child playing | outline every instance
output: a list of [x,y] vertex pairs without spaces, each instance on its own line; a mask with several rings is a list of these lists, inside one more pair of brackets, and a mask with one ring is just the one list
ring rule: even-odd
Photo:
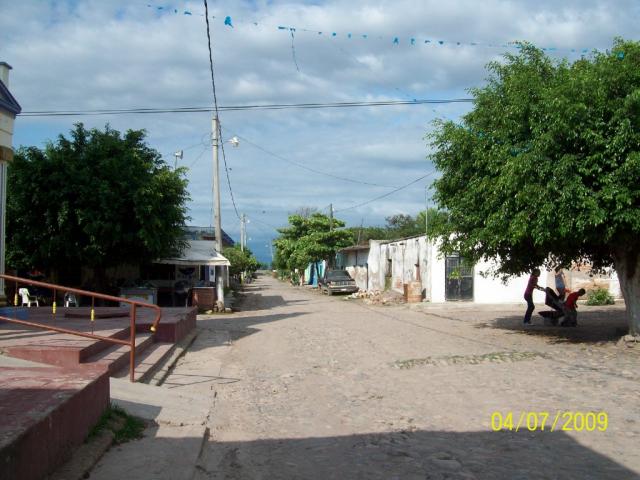
[[568,295],[563,308],[565,314],[565,318],[561,325],[562,326],[570,326],[574,327],[577,326],[577,302],[578,298],[586,293],[584,289],[579,289],[579,290]]
[[533,312],[535,308],[532,297],[533,292],[534,288],[539,290],[544,291],[544,289],[538,285],[538,279],[540,275],[541,271],[537,268],[532,271],[531,277],[530,275],[527,286],[524,293],[524,298],[527,303],[527,308],[524,319],[524,325],[531,325],[531,317]]

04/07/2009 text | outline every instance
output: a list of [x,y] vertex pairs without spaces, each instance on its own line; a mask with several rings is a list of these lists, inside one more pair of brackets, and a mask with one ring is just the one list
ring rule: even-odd
[[513,412],[496,412],[491,413],[491,427],[492,431],[508,430],[513,431],[525,430],[530,431],[587,431],[591,432],[596,431],[605,432],[608,427],[608,414],[604,412],[559,411],[553,412],[543,411],[529,412],[523,411],[518,414]]

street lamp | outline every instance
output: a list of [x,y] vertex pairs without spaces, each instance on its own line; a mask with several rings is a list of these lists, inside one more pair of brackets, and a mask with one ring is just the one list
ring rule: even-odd
[[[211,138],[212,142],[213,158],[213,177],[214,199],[214,221],[216,245],[216,249],[220,254],[223,248],[222,239],[221,216],[220,190],[219,177],[219,151],[221,128],[220,130],[219,119],[216,112],[212,118],[212,134]],[[224,289],[223,278],[228,279],[228,269],[225,267],[217,267],[216,275],[217,293],[218,302],[221,302],[222,309],[224,307]],[[235,148],[240,144],[237,135],[228,140]],[[222,275],[223,268],[226,270],[225,275]]]
[[174,171],[177,167],[178,159],[183,159],[183,150],[179,150],[174,153],[175,160],[174,163]]

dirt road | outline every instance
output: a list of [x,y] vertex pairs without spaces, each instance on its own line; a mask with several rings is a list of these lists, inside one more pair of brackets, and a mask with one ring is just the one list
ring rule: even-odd
[[[247,288],[242,312],[226,317],[211,317],[198,320],[202,333],[165,383],[164,387],[211,394],[213,407],[210,417],[211,433],[197,464],[196,479],[351,478],[445,479],[640,478],[640,376],[637,350],[617,346],[608,339],[576,336],[573,340],[557,329],[538,328],[525,332],[520,325],[523,307],[498,309],[450,306],[423,311],[401,307],[375,307],[290,286],[263,276]],[[607,412],[607,431],[561,431],[562,417],[551,433],[551,423],[558,412]],[[542,421],[542,412],[550,415],[545,431],[527,431],[527,415],[517,431],[491,431],[493,412],[514,413],[513,430],[524,412],[538,412],[537,423]]]

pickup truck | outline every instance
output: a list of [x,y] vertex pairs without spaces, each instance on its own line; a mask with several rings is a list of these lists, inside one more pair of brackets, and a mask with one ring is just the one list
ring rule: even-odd
[[359,289],[355,282],[345,270],[331,270],[326,272],[319,282],[319,286],[322,292],[331,295],[335,293],[353,293],[358,291]]

